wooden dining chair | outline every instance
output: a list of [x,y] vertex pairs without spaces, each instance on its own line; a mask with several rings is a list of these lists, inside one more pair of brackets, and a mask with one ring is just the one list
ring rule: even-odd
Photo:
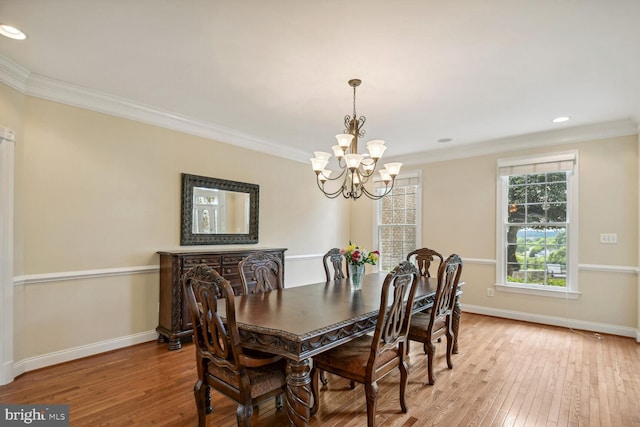
[[313,357],[312,380],[313,405],[310,414],[315,414],[319,407],[319,377],[321,371],[329,372],[355,382],[364,384],[367,406],[368,427],[375,426],[378,389],[377,381],[396,369],[400,370],[400,380],[399,393],[402,412],[406,413],[408,409],[405,397],[408,380],[408,369],[405,346],[417,281],[417,271],[411,263],[403,261],[386,276],[381,293],[379,315],[373,335],[364,335]]
[[406,260],[413,262],[416,266],[421,276],[426,277],[431,277],[430,270],[431,265],[434,261],[438,261],[438,264],[434,266],[436,272],[443,261],[443,256],[435,250],[426,247],[424,248],[416,249],[408,254]]
[[244,294],[257,293],[283,288],[284,287],[282,262],[277,257],[262,251],[258,251],[251,254],[239,262],[238,267]]
[[323,257],[323,264],[326,277],[326,281],[348,279],[349,277],[349,270],[346,259],[344,254],[340,252],[340,248],[331,248]]
[[[323,265],[327,282],[334,280],[339,280],[348,279],[350,274],[346,258],[344,254],[340,252],[340,248],[331,248],[323,257]],[[323,385],[328,385],[328,380],[324,372],[320,371],[320,380]]]
[[[212,412],[210,394],[210,388],[237,402],[237,426],[250,426],[254,406],[265,399],[276,397],[276,408],[282,408],[282,397],[286,387],[285,360],[280,356],[252,353],[242,348],[235,317],[234,293],[230,283],[209,266],[202,264],[189,269],[183,277],[182,286],[193,326],[198,378],[194,387],[194,393],[198,415],[198,425],[202,427],[206,426],[206,414]],[[220,307],[225,307],[224,318],[218,312]]]
[[461,258],[456,254],[452,254],[441,264],[438,271],[437,287],[433,305],[429,313],[420,312],[412,315],[408,336],[409,340],[422,342],[424,351],[427,355],[429,385],[433,385],[435,381],[433,370],[433,362],[435,351],[434,341],[445,335],[447,341],[446,356],[448,368],[453,369],[452,355],[455,338],[453,327],[453,316],[456,299],[456,295],[463,264]]

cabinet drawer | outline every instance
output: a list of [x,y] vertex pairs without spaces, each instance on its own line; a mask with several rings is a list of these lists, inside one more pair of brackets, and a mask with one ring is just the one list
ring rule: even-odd
[[222,262],[226,270],[226,267],[236,267],[236,270],[239,262],[247,256],[237,255],[226,255],[222,257]]
[[183,261],[184,268],[190,268],[196,265],[201,264],[205,264],[211,267],[220,267],[221,263],[220,256],[213,256],[201,255],[203,256],[185,257]]
[[230,280],[231,280],[231,277],[239,277],[239,272],[238,267],[237,265],[231,266],[227,266],[225,265],[220,269],[221,275],[225,277],[225,279]]

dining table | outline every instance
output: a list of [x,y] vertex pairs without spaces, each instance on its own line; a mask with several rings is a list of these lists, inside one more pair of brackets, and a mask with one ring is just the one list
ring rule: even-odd
[[[291,426],[308,426],[312,402],[311,381],[310,374],[313,356],[375,330],[380,304],[382,286],[387,274],[380,272],[365,275],[360,290],[352,289],[348,279],[316,283],[255,294],[235,296],[236,320],[243,347],[284,356],[287,361],[286,405]],[[438,279],[419,276],[413,306],[413,313],[432,308]],[[453,314],[453,329],[456,338],[453,351],[457,354],[457,339],[461,310],[460,299],[463,282],[460,282]]]

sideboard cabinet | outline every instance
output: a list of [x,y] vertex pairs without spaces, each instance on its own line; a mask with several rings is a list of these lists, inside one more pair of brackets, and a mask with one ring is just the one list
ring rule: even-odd
[[[284,248],[271,248],[265,249],[257,248],[248,250],[192,251],[159,251],[160,259],[159,325],[156,330],[159,334],[159,342],[168,342],[169,350],[181,349],[181,339],[189,337],[193,335],[191,320],[183,294],[181,279],[183,275],[189,268],[203,263],[213,268],[221,275],[230,282],[237,296],[243,290],[237,264],[249,254],[259,251],[266,252],[281,259],[284,269]],[[249,288],[255,284],[249,283]]]

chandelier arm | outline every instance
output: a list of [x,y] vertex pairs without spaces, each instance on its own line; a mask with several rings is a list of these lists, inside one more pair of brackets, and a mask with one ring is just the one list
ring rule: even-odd
[[370,177],[370,175],[365,175],[359,174],[360,185],[363,186],[367,183]]
[[317,183],[318,187],[323,193],[327,198],[333,199],[337,197],[342,193],[344,192],[344,185],[341,186],[334,192],[333,193],[325,191],[324,187],[319,179],[317,179]]
[[347,165],[346,161],[343,156],[342,158],[338,159],[338,167],[342,169],[347,169],[346,166]]
[[390,193],[393,188],[395,181],[394,183],[395,179],[391,181],[391,186],[388,184],[385,185],[385,191],[381,195],[377,195],[370,192],[364,187],[362,187],[362,192],[370,199],[374,200],[378,200],[386,196]]
[[366,121],[366,117],[364,116],[360,116],[357,122],[358,124],[357,128],[358,130],[358,137],[362,137],[364,136],[366,132],[362,128],[364,125]]
[[351,129],[351,116],[347,115],[345,115],[344,120],[344,124],[345,128],[344,131],[346,133],[350,133]]
[[344,176],[345,173],[347,169],[345,168],[343,168],[340,174],[332,178],[330,177],[327,178],[327,180],[331,181],[335,181],[339,179]]
[[353,199],[354,201],[361,197],[362,193],[362,192],[352,188],[352,190],[342,194],[347,199]]
[[370,178],[376,171],[377,162],[374,162],[373,169],[372,168],[371,172],[367,173],[361,165],[358,169],[358,171],[361,177]]

